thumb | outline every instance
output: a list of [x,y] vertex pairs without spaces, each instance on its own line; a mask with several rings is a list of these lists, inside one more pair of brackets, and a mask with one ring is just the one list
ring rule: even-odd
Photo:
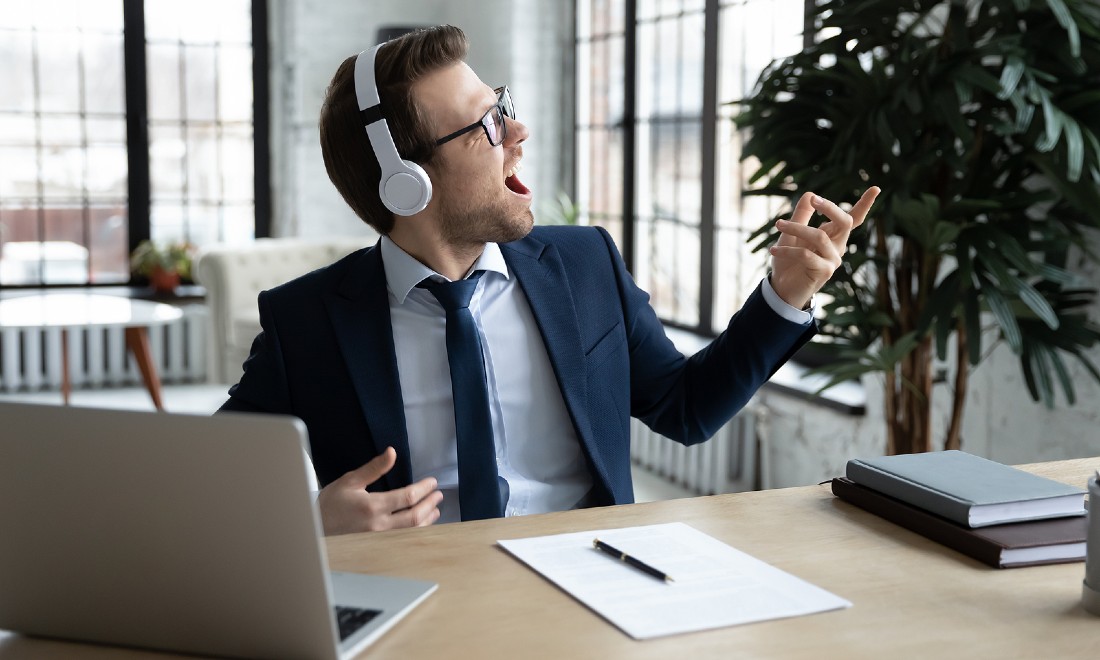
[[377,481],[394,467],[396,460],[396,451],[391,447],[387,447],[382,454],[377,456],[362,466],[346,473],[337,480],[342,486],[347,488],[362,489]]

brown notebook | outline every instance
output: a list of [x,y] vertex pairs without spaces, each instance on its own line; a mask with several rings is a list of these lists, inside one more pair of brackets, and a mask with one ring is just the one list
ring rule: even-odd
[[1085,543],[1087,536],[1087,518],[1080,516],[996,525],[978,528],[969,528],[855,483],[845,478],[833,478],[831,491],[838,497],[883,518],[976,559],[996,568],[1011,568],[1036,565],[1083,561],[1085,557]]

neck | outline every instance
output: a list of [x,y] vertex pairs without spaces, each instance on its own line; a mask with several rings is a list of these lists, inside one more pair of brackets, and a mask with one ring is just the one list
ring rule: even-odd
[[436,272],[453,281],[462,279],[481,255],[485,247],[484,243],[459,245],[442,240],[439,236],[424,232],[410,231],[399,223],[388,236],[394,243],[408,254]]

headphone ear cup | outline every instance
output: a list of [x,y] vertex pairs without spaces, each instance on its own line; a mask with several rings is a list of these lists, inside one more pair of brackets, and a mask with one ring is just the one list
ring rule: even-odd
[[417,164],[410,161],[401,160],[401,169],[394,172],[383,172],[379,185],[379,194],[382,202],[392,213],[402,216],[410,216],[422,211],[430,201],[432,194],[432,186],[430,178],[424,170]]

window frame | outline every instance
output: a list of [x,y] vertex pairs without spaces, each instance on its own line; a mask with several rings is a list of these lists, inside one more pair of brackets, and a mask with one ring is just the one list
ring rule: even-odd
[[[703,82],[701,114],[699,228],[698,307],[695,324],[660,317],[664,325],[708,337],[716,337],[714,303],[716,284],[715,257],[719,227],[716,218],[718,199],[719,152],[717,124],[719,120],[720,32],[722,0],[705,0],[703,10],[704,39],[703,46]],[[637,111],[638,36],[638,0],[622,0],[622,25],[606,25],[607,34],[623,33],[624,37],[623,70],[623,117],[615,125],[602,128],[622,127],[623,186],[621,203],[622,243],[619,247],[628,270],[632,273],[638,272],[638,233],[640,220],[636,203],[637,199],[637,129],[649,126],[652,118],[639,118]],[[814,35],[811,11],[815,0],[804,0],[802,47],[813,43]],[[598,37],[589,32],[583,38],[578,35],[573,39],[575,51],[594,42]],[[575,98],[581,99],[579,82],[582,78],[581,71],[574,74]],[[579,17],[582,11],[580,0],[574,1],[574,14]],[[584,207],[582,215],[602,215],[602,211],[593,211]],[[579,152],[576,157],[578,161],[588,155]],[[574,59],[579,64],[583,58],[578,56]],[[577,181],[578,192],[583,183]]]
[[[143,241],[151,238],[151,197],[147,71],[146,62],[145,0],[121,0],[123,7],[123,61],[127,162],[127,255]],[[254,172],[254,219],[253,238],[270,237],[272,221],[271,177],[269,49],[267,0],[251,0],[252,24],[253,142]],[[131,273],[128,282],[5,284],[2,288],[7,290],[114,287],[143,284],[144,279]]]

